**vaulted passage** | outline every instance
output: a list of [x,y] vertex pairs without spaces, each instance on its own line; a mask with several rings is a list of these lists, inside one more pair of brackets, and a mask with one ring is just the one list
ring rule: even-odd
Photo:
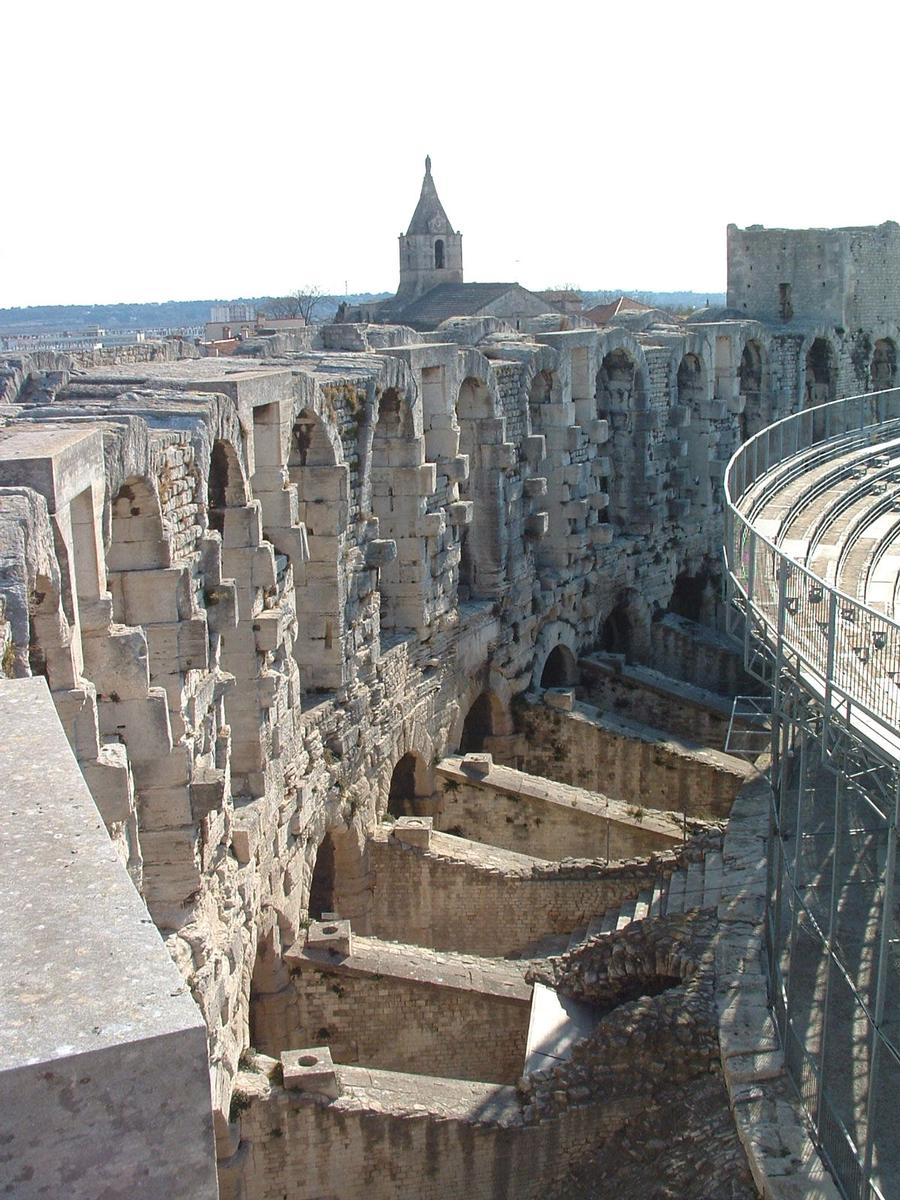
[[500,474],[491,467],[493,446],[500,441],[500,421],[495,418],[489,389],[480,380],[469,378],[462,383],[457,402],[457,414],[460,430],[459,449],[469,460],[469,478],[460,485],[460,497],[474,501],[472,521],[463,534],[459,575],[459,599],[463,601],[488,598],[496,594],[502,578],[503,483]]
[[494,705],[497,701],[490,692],[485,691],[478,696],[470,708],[465,719],[459,748],[461,753],[480,752],[485,748],[485,739],[494,734]]
[[417,757],[411,753],[407,753],[399,760],[394,769],[391,779],[389,793],[388,813],[394,817],[415,815]]
[[834,357],[830,343],[825,338],[815,338],[807,354],[805,363],[806,373],[804,400],[804,407],[812,407],[829,402],[835,398]]
[[892,388],[896,385],[897,371],[897,349],[893,340],[887,338],[876,341],[874,347],[871,368],[871,389],[877,391]]
[[555,647],[548,656],[541,675],[541,687],[560,687],[571,686],[577,682],[578,675],[577,662],[574,655],[567,645],[560,644]]

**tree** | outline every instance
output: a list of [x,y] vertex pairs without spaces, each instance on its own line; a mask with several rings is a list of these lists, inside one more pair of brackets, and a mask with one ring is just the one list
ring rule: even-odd
[[287,295],[267,299],[263,315],[275,319],[292,319],[301,318],[308,324],[312,324],[322,301],[326,298],[320,287],[313,285],[307,285]]

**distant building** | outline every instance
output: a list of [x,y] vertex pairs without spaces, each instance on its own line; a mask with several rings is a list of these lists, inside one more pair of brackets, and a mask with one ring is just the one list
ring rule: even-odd
[[639,301],[623,295],[611,302],[595,306],[583,312],[582,316],[595,325],[600,326],[612,323],[615,318],[630,314],[652,313],[653,308]]
[[498,317],[515,324],[523,319],[563,310],[540,295],[529,291],[515,282],[487,283],[466,283],[463,278],[462,235],[454,230],[438,196],[432,175],[430,157],[426,157],[425,174],[419,199],[407,232],[399,237],[400,281],[397,295],[387,300],[347,308],[340,315],[341,320],[405,325],[417,330],[431,330],[452,317]]

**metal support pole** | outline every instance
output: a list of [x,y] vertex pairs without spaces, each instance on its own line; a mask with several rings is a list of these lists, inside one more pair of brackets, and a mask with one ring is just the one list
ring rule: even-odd
[[879,940],[879,954],[875,1001],[873,1017],[874,1027],[872,1034],[872,1056],[869,1075],[866,1112],[866,1142],[864,1166],[864,1180],[867,1186],[871,1183],[874,1149],[873,1132],[877,1107],[877,1093],[880,1059],[887,1050],[881,1044],[889,959],[890,935],[893,922],[897,832],[900,824],[900,773],[897,774],[895,788],[895,799],[892,814],[887,826],[887,844],[885,864],[885,880],[881,910],[881,924]]

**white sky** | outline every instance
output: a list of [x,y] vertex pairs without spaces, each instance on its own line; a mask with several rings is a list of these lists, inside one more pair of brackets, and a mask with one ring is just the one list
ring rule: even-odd
[[397,288],[397,234],[406,227],[417,199],[427,151],[444,206],[463,237],[467,280],[518,280],[526,285],[724,290],[726,223],[801,226],[878,223],[900,217],[895,143],[897,6],[861,0],[850,6],[764,0],[755,3],[589,2],[346,0],[172,1],[7,2],[0,23],[5,108],[0,139],[0,306],[205,298],[282,293],[310,283],[333,293]]

